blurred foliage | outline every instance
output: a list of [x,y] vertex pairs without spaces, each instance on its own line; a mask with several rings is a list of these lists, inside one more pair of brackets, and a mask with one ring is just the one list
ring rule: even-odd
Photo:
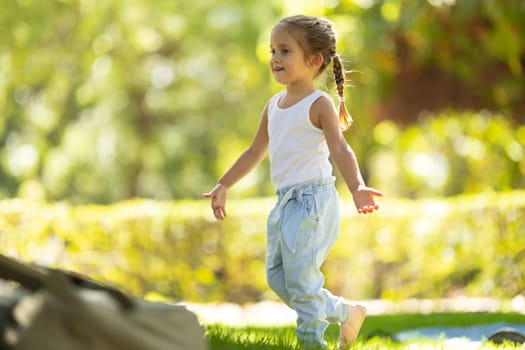
[[[216,179],[249,143],[266,100],[281,88],[274,83],[267,68],[269,31],[280,17],[300,12],[326,16],[334,21],[339,32],[339,50],[348,61],[349,77],[356,88],[348,89],[347,102],[356,122],[347,135],[365,168],[373,167],[369,160],[385,149],[383,132],[415,123],[422,110],[437,111],[446,108],[495,111],[515,121],[498,118],[512,129],[524,120],[525,103],[523,82],[525,22],[525,3],[521,1],[430,0],[426,1],[385,0],[322,0],[252,2],[240,0],[221,1],[67,0],[5,0],[0,13],[0,193],[3,197],[26,196],[37,199],[106,203],[137,197],[160,199],[195,198],[212,185]],[[512,187],[523,173],[523,136],[518,142],[502,146],[515,163],[505,176],[495,178],[468,174],[472,168],[498,168],[490,159],[473,159],[462,150],[444,154],[446,148],[430,149],[434,144],[424,134],[428,154],[445,156],[451,171],[456,171],[456,164],[465,163],[464,171],[448,176],[441,193],[431,186],[431,194],[454,194],[486,187],[488,182],[498,188]],[[269,164],[265,162],[231,192],[238,196],[269,195],[272,191],[267,174]],[[396,168],[400,174],[407,163],[419,166],[408,154],[419,154],[421,142],[412,142],[409,137],[389,146],[398,148],[389,157],[390,161],[406,154]],[[396,191],[401,195],[423,195],[428,192],[418,179],[403,180]],[[460,148],[459,143],[489,151],[496,142],[471,144],[472,139],[485,142],[485,136],[469,136],[448,146]],[[456,132],[462,133],[470,126],[459,121]],[[373,184],[384,185],[377,177],[371,178]],[[328,79],[323,83],[332,91],[332,82]],[[434,132],[435,126],[424,124],[425,129]]]
[[3,109],[0,136],[2,146],[0,182],[3,195],[12,196],[28,181],[51,199],[67,198],[76,201],[106,202],[138,196],[161,198],[193,196],[211,182],[210,178],[224,169],[216,169],[229,159],[218,150],[230,151],[225,141],[239,133],[250,134],[259,114],[253,115],[253,105],[263,106],[262,100],[249,103],[260,87],[267,84],[266,72],[255,57],[256,38],[267,21],[274,17],[272,7],[254,4],[247,6],[244,1],[202,1],[195,3],[180,1],[51,1],[43,3],[37,0],[9,1],[2,8],[0,43],[3,48],[0,58],[0,105]]
[[505,191],[517,188],[525,188],[525,125],[517,126],[502,115],[491,114],[486,112],[474,113],[469,112],[459,113],[448,111],[437,115],[426,114],[422,115],[418,124],[400,128],[390,120],[381,121],[373,129],[373,144],[369,149],[368,170],[371,181],[391,196],[406,196],[415,198],[419,196],[446,196],[462,193],[478,193],[486,191]]
[[[185,201],[169,202],[138,200],[109,205],[76,205],[16,200],[0,201],[0,242],[2,253],[39,263],[77,271],[116,285],[138,296],[178,298],[193,301],[221,301],[244,302],[275,298],[265,282],[265,219],[275,199],[231,200],[228,220],[221,222],[213,220],[208,201]],[[341,236],[324,266],[327,287],[348,298],[380,298],[394,299],[410,297],[432,298],[457,295],[503,297],[513,297],[525,291],[525,191],[468,195],[439,200],[381,200],[382,209],[372,216],[358,216],[351,200],[342,200],[342,223]]]

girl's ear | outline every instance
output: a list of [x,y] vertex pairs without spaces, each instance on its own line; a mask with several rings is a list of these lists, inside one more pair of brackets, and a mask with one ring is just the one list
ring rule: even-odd
[[319,69],[322,65],[324,60],[323,55],[320,53],[315,53],[310,56],[309,61],[310,66],[315,69]]

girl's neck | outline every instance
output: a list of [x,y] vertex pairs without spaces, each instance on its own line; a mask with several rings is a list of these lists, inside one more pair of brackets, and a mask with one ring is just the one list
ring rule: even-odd
[[312,93],[315,89],[313,83],[301,83],[303,84],[297,83],[299,84],[288,84],[286,87],[286,91],[287,95],[294,96],[306,96]]
[[314,92],[315,88],[312,86],[308,88],[304,87],[305,88],[291,88],[287,85],[286,92],[278,103],[280,108],[288,108],[294,105],[308,96]]

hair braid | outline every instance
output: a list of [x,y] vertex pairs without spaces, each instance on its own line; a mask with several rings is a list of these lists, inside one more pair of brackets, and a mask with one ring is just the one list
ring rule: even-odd
[[343,62],[339,54],[335,53],[333,61],[333,69],[336,86],[340,102],[339,109],[339,122],[343,130],[345,130],[352,124],[353,120],[351,116],[348,112],[345,105],[344,100],[345,71],[344,70]]

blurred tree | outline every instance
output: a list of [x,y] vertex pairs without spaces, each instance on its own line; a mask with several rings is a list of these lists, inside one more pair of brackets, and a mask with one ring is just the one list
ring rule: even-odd
[[267,74],[255,57],[256,39],[261,28],[274,17],[271,8],[255,4],[247,5],[242,1],[188,3],[175,1],[55,1],[44,4],[39,1],[9,1],[3,9],[2,62],[0,88],[3,113],[0,131],[1,151],[1,190],[4,196],[15,196],[24,182],[39,183],[52,200],[67,198],[76,201],[108,202],[138,196],[161,198],[195,196],[210,185],[231,153],[238,153],[257,123],[259,115],[253,111],[264,104],[263,86],[267,86]]
[[[424,1],[384,0],[297,1],[293,0],[265,3],[234,0],[187,2],[182,1],[106,0],[8,0],[3,2],[0,18],[0,194],[5,197],[22,196],[79,202],[111,202],[131,197],[170,198],[197,197],[208,188],[249,142],[258,122],[260,111],[271,94],[282,88],[273,82],[267,68],[269,30],[279,17],[300,12],[327,16],[335,22],[339,32],[340,52],[349,59],[348,68],[356,71],[348,76],[356,87],[348,91],[349,106],[357,122],[347,134],[363,162],[374,147],[374,139],[369,136],[371,127],[384,118],[405,123],[414,122],[422,110],[438,110],[445,107],[500,110],[522,122],[525,106],[523,79],[525,23],[525,5],[521,2],[428,0]],[[235,193],[245,195],[271,194],[266,162],[236,188]]]
[[[420,111],[439,111],[447,107],[475,110],[485,109],[507,113],[520,122],[525,122],[525,87],[523,83],[525,62],[525,45],[523,39],[525,35],[525,2],[503,2],[495,0],[474,1],[434,0],[426,2],[416,1],[386,0],[365,14],[376,19],[365,20],[365,31],[378,38],[383,51],[379,51],[376,43],[371,40],[364,41],[370,46],[364,48],[361,56],[369,62],[368,66],[379,74],[386,74],[387,83],[381,86],[383,99],[377,99],[376,119],[393,119],[404,123],[417,121]],[[383,28],[370,28],[380,15],[384,18]]]

